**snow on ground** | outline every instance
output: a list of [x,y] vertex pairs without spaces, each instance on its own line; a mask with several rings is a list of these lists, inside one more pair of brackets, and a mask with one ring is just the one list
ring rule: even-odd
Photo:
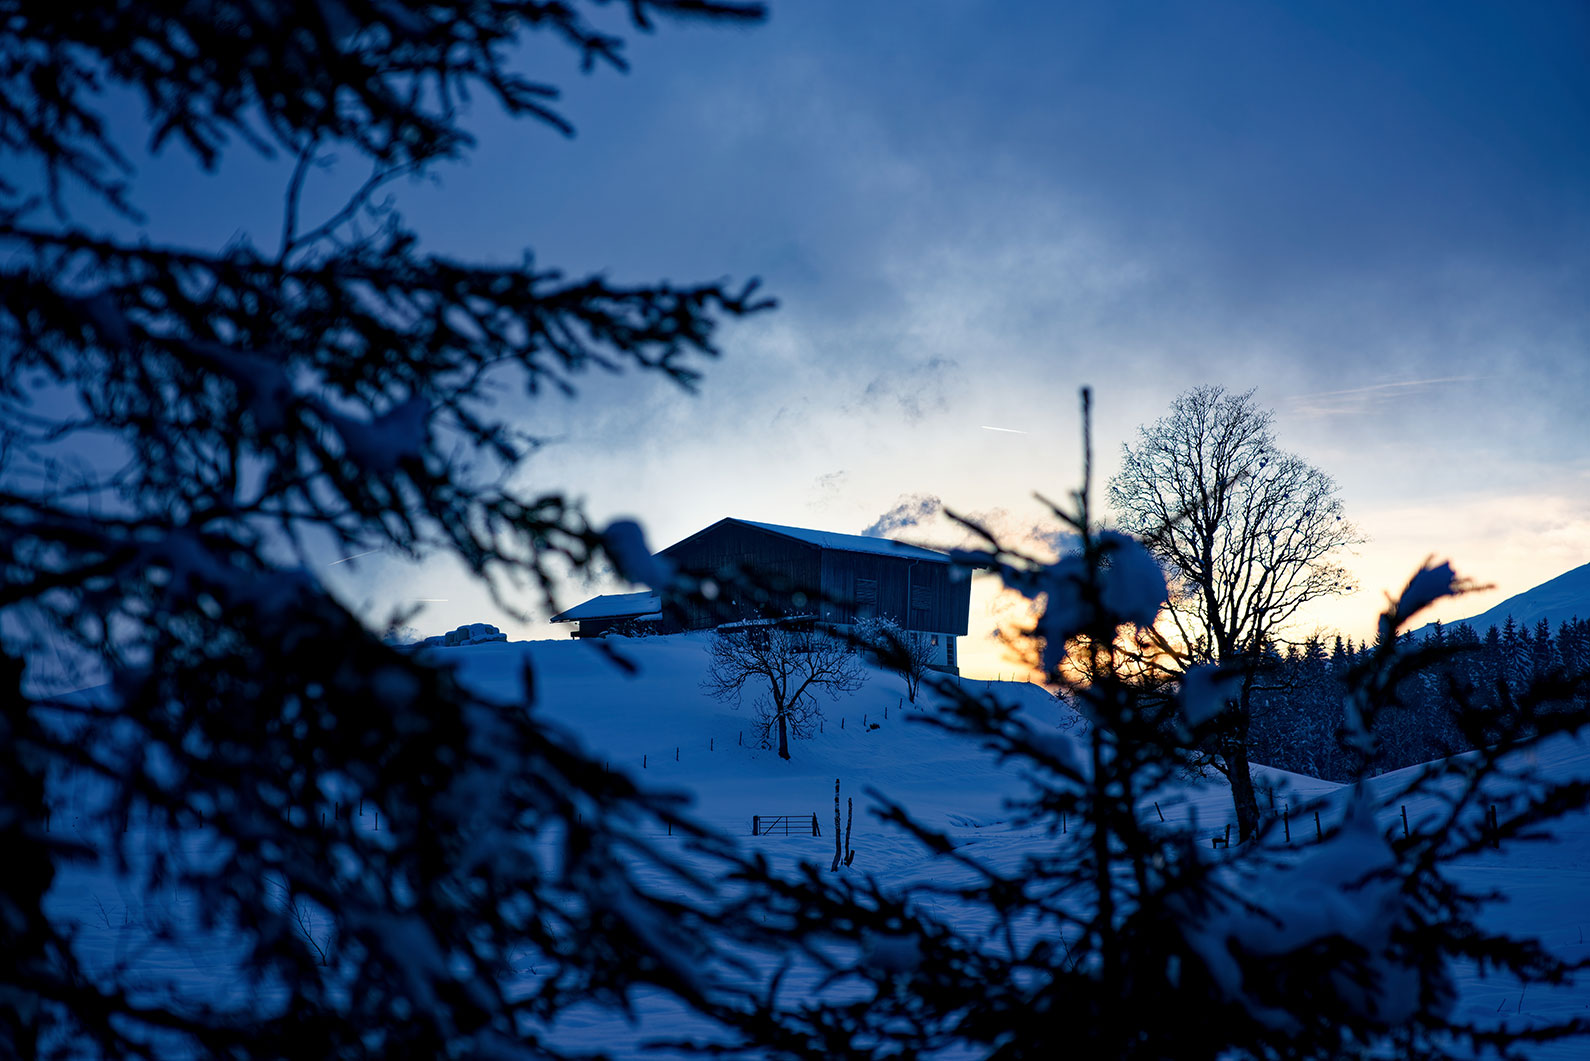
[[[791,744],[790,762],[754,745],[751,697],[740,707],[714,701],[698,688],[707,668],[707,639],[700,634],[658,638],[497,643],[433,650],[478,692],[502,698],[522,698],[522,662],[534,666],[536,694],[531,710],[577,735],[592,755],[654,787],[688,792],[695,816],[788,867],[807,860],[826,869],[833,853],[833,782],[854,802],[854,869],[897,884],[942,873],[920,847],[866,814],[868,786],[907,806],[919,820],[943,828],[990,864],[1009,870],[1036,844],[1055,842],[1045,835],[1010,825],[1004,801],[1023,792],[1018,771],[997,765],[971,745],[915,721],[929,710],[906,703],[900,677],[870,668],[864,688],[838,702],[824,702],[822,732]],[[1581,814],[1559,824],[1553,839],[1471,858],[1456,871],[1465,884],[1504,896],[1485,915],[1488,926],[1538,937],[1563,958],[1590,957],[1590,819]],[[106,870],[74,869],[62,874],[49,900],[52,913],[80,924],[79,949],[99,964],[122,960],[153,976],[225,989],[227,941],[180,930],[172,942],[156,943],[149,936],[163,922],[192,926],[192,912],[165,901],[144,903]],[[642,995],[634,1024],[592,1007],[575,1009],[559,1021],[558,1039],[623,1055],[646,1039],[701,1036],[702,1022],[668,999]],[[1520,993],[1517,984],[1459,967],[1460,1009],[1468,1014],[1525,1023],[1590,1012],[1590,985]],[[1326,829],[1341,818],[1345,787],[1259,766],[1260,802],[1288,812],[1299,851],[1313,838],[1316,808]],[[1144,799],[1140,814],[1196,823],[1202,836],[1220,835],[1231,816],[1229,792],[1217,782],[1191,782]],[[1068,712],[1041,687],[1022,683],[969,683],[1020,706],[1029,723],[1063,732]],[[1534,768],[1549,778],[1590,777],[1590,740],[1556,740],[1535,754]],[[797,815],[789,835],[751,836],[752,816]],[[1370,787],[1384,802],[1419,768],[1377,777]],[[1533,1055],[1544,1061],[1588,1056],[1586,1043],[1541,1048]],[[1413,828],[1439,811],[1435,798],[1406,801]],[[85,796],[59,792],[62,825],[69,826]],[[1380,828],[1400,831],[1400,803],[1381,808]],[[634,664],[633,674],[614,664],[609,649]],[[785,991],[801,990],[799,976],[789,979]],[[822,835],[810,835],[814,813]]]

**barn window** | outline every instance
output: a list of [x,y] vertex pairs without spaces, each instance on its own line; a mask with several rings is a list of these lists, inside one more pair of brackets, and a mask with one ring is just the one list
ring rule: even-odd
[[934,602],[931,587],[925,586],[912,586],[910,600],[910,608],[917,610],[929,610]]
[[855,601],[857,618],[871,618],[877,616],[877,579],[856,578],[855,583]]

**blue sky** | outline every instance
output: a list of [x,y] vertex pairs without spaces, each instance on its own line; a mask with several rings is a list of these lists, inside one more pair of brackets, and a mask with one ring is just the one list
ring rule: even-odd
[[[1371,539],[1350,559],[1365,589],[1307,620],[1362,636],[1380,602],[1431,552],[1498,587],[1444,612],[1466,615],[1590,559],[1590,9],[1581,4],[1025,3],[967,0],[864,4],[808,0],[777,4],[767,25],[746,31],[669,26],[631,43],[632,73],[581,75],[570,56],[539,46],[526,51],[538,74],[563,86],[574,139],[479,108],[468,118],[481,143],[469,160],[395,191],[400,209],[436,251],[508,261],[533,248],[540,263],[632,280],[761,277],[781,309],[725,331],[725,354],[694,398],[656,381],[590,376],[577,400],[546,399],[525,407],[526,426],[550,439],[525,481],[583,496],[597,516],[637,515],[661,547],[725,515],[857,533],[909,495],[931,496],[1020,532],[1038,519],[1033,490],[1061,497],[1078,481],[1076,388],[1094,387],[1102,474],[1137,426],[1162,414],[1178,391],[1207,382],[1247,390],[1275,412],[1281,442],[1337,478],[1348,513]],[[284,175],[237,150],[216,176],[199,176],[179,153],[146,164],[138,188],[152,235],[211,246],[242,235],[273,244]],[[441,599],[417,623],[427,634],[469,620],[497,621],[520,637],[562,632],[503,621],[443,563],[412,570],[377,556],[336,568],[349,594],[377,611],[408,595]],[[972,670],[999,670],[980,593],[963,655]]]

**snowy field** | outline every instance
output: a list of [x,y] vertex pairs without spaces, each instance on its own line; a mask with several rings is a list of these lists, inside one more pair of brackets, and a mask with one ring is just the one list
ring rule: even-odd
[[[504,643],[436,650],[477,691],[504,698],[521,696],[521,665],[527,656],[536,669],[535,712],[577,734],[594,757],[629,772],[648,786],[687,793],[695,817],[788,867],[807,860],[826,869],[833,854],[834,779],[855,803],[852,870],[893,885],[942,878],[946,870],[915,843],[866,814],[866,789],[876,789],[993,865],[1009,868],[1036,845],[1067,841],[1009,824],[1004,802],[1024,788],[1015,770],[995,765],[975,747],[912,721],[926,712],[905,702],[900,678],[872,669],[863,688],[839,702],[824,702],[822,733],[791,744],[791,762],[754,745],[751,700],[738,709],[708,698],[698,688],[707,666],[706,640],[695,635],[612,642],[638,669],[628,675],[594,646],[573,641]],[[77,948],[95,969],[118,964],[154,983],[165,979],[219,999],[231,990],[227,939],[202,930],[183,902],[159,896],[143,901],[110,869],[84,867],[61,874],[49,898],[52,915],[78,924]],[[1501,896],[1485,913],[1487,926],[1536,937],[1565,959],[1590,957],[1590,819],[1581,814],[1561,822],[1552,838],[1473,858],[1459,869],[1466,883]],[[701,1021],[663,998],[642,997],[634,1024],[604,1011],[571,1011],[560,1022],[553,1037],[567,1044],[631,1055],[641,1041],[701,1035]],[[1459,967],[1460,1013],[1526,1024],[1576,1013],[1590,1016],[1590,980],[1568,988],[1521,992],[1516,984]],[[1292,837],[1301,852],[1313,841],[1315,809],[1326,827],[1340,819],[1347,792],[1342,786],[1261,767],[1256,770],[1262,805],[1291,810]],[[1195,823],[1201,835],[1219,836],[1232,816],[1225,786],[1208,781],[1163,794],[1139,808],[1142,815]],[[1545,778],[1590,778],[1590,742],[1558,740],[1540,751],[1531,765]],[[1022,707],[1034,722],[1059,727],[1066,713],[1040,686],[977,682]],[[69,783],[54,793],[55,829],[83,829],[91,794]],[[752,818],[798,815],[790,835],[751,836]],[[1540,1048],[1540,1059],[1590,1058],[1590,1042]],[[1377,793],[1394,793],[1411,770],[1375,779]],[[1414,829],[1437,808],[1409,801],[1405,808]],[[1383,809],[1381,827],[1401,830],[1400,804]],[[195,857],[202,858],[209,839],[201,832],[189,838]],[[372,812],[353,820],[356,828],[379,828]],[[662,845],[683,843],[664,834],[653,839]],[[308,936],[326,931],[311,918]],[[814,813],[823,835],[810,835]],[[99,849],[104,837],[83,836]],[[784,990],[802,989],[797,975]]]

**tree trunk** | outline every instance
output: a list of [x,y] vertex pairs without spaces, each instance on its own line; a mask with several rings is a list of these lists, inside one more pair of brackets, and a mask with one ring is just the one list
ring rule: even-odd
[[789,751],[787,728],[787,714],[782,705],[777,711],[777,723],[779,739],[779,756],[786,761],[791,758]]
[[1237,820],[1239,839],[1244,842],[1251,838],[1257,831],[1259,815],[1256,793],[1251,776],[1246,741],[1238,741],[1228,751],[1229,777]]
[[1228,767],[1228,775],[1238,827],[1239,842],[1245,842],[1257,833],[1259,814],[1256,793],[1252,780],[1249,757],[1250,689],[1245,681],[1224,752]]
[[7,852],[6,904],[23,916],[22,926],[6,925],[7,959],[13,970],[5,997],[0,997],[0,1045],[9,1046],[17,1057],[37,1057],[41,1019],[41,997],[30,989],[46,975],[51,934],[40,915],[54,876],[51,845],[43,834],[51,813],[38,756],[29,756],[26,745],[44,746],[28,704],[21,694],[22,661],[0,652],[0,803],[8,812],[0,829],[0,849]]

